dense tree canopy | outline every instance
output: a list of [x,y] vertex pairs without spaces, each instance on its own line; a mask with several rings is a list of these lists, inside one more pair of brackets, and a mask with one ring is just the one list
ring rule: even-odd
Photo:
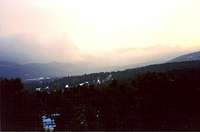
[[174,70],[160,73],[158,72],[150,72],[144,73],[130,79],[114,79],[110,84],[97,86],[95,85],[86,86],[88,85],[74,87],[74,88],[64,90],[60,89],[50,93],[44,91],[42,92],[30,92],[23,88],[22,82],[18,79],[6,80],[8,79],[1,79],[0,83],[1,97],[1,130],[42,130],[41,116],[45,114],[49,115],[53,113],[59,113],[62,115],[55,119],[57,124],[56,130],[200,130],[200,107],[199,103],[200,99],[200,68],[195,69],[190,69]]

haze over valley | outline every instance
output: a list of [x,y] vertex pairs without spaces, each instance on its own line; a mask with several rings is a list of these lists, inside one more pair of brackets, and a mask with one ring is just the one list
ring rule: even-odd
[[168,0],[164,1],[158,0],[0,0],[0,122],[0,131],[120,131],[200,131],[200,77],[200,0]]

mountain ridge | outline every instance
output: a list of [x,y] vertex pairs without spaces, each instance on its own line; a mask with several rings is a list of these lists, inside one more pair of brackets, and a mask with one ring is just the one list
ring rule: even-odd
[[175,58],[167,62],[180,62],[189,61],[193,61],[200,60],[200,51],[195,51],[197,52],[194,52],[182,55]]
[[[42,77],[56,77],[75,76],[80,76],[85,74],[96,73],[100,73],[105,70],[94,68],[93,65],[79,63],[81,64],[76,64],[65,62],[67,63],[62,62],[58,62],[40,63],[32,63],[22,64],[18,64],[14,62],[4,61],[0,61],[0,77],[10,78],[14,78],[18,77],[24,79],[22,80],[31,79]],[[167,62],[163,63],[164,64],[167,63],[183,62],[192,61],[200,61],[200,51],[196,52],[195,52],[177,57]],[[139,66],[135,65],[134,65],[124,68],[111,67],[108,73],[114,73],[114,71],[131,71],[134,69],[143,69],[149,69],[145,67],[148,67],[157,70],[155,67],[158,65],[158,67],[163,64],[153,64],[152,64],[150,65],[144,64]],[[124,70],[118,70],[120,69],[126,69]],[[169,65],[171,64],[167,64],[165,65]]]

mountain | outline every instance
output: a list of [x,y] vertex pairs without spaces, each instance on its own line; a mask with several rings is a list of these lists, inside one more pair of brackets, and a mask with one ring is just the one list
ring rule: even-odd
[[93,72],[97,69],[92,68],[92,66],[89,66],[85,64],[81,64],[81,63],[76,65],[71,63],[59,63],[55,62],[47,63],[37,63],[19,64],[11,62],[1,61],[0,62],[0,77],[10,78],[14,78],[18,77],[26,80],[27,79],[32,79],[44,77],[60,77],[72,75],[78,75],[83,74],[87,72],[93,71]]
[[185,62],[177,62],[160,64],[150,65],[142,67],[129,69],[121,71],[105,72],[95,73],[82,75],[80,76],[70,76],[58,79],[57,79],[49,84],[51,87],[57,87],[64,88],[66,85],[75,86],[79,84],[86,83],[86,82],[90,84],[97,84],[99,80],[101,83],[113,81],[112,80],[114,79],[123,81],[130,80],[134,79],[137,75],[144,74],[148,72],[156,72],[163,73],[171,71],[172,72],[178,70],[192,70],[199,69],[200,67],[200,61],[187,61]]
[[180,62],[189,61],[193,61],[200,60],[200,51],[199,51],[197,52],[196,52],[184,55],[177,57],[169,61],[170,62]]
[[[37,63],[19,64],[11,62],[5,61],[0,61],[0,77],[13,78],[14,78],[18,77],[23,79],[24,80],[36,80],[39,78],[49,77],[47,78],[62,77],[80,75],[87,73],[95,73],[93,74],[87,74],[90,75],[95,75],[97,80],[99,74],[96,72],[105,71],[106,71],[104,68],[97,68],[97,66],[87,64],[83,63],[76,64],[68,63],[60,63],[56,62],[46,63]],[[133,68],[129,69],[123,71],[113,72],[106,72],[106,75],[102,77],[105,78],[105,76],[108,76],[107,73],[111,73],[113,77],[117,77],[124,78],[131,77],[136,74],[141,73],[143,73],[149,71],[162,71],[171,70],[176,68],[187,67],[192,67],[198,65],[200,60],[200,51],[193,53],[189,54],[178,57],[170,61],[165,64],[160,64],[147,66],[138,68],[134,68],[136,66],[132,66]],[[108,67],[107,70],[108,71],[113,71],[113,69],[124,69],[122,68],[112,67],[108,70]],[[184,62],[182,63],[173,63],[175,62]],[[81,76],[77,76],[74,78],[78,77],[82,78]],[[187,63],[186,64],[187,61],[192,61]],[[86,79],[80,79],[83,80],[88,80]],[[78,82],[82,82],[80,81],[75,81]]]
[[60,62],[40,63],[34,63],[20,64],[8,61],[0,61],[0,78],[20,78],[24,80],[41,80],[38,78],[50,78],[72,76],[82,75],[87,73],[95,73],[103,71],[113,71],[125,69],[132,67],[137,67],[146,64],[141,64],[129,66],[108,66],[102,67],[94,64],[90,64],[82,62],[76,63],[64,63]]
[[112,73],[114,77],[114,78],[119,79],[129,79],[133,78],[137,75],[139,74],[143,74],[147,72],[166,72],[175,70],[192,69],[196,69],[200,67],[200,61],[187,61],[189,62],[185,61],[187,62],[175,62],[159,64],[150,65],[142,67],[129,69],[123,71],[113,72]]
[[14,77],[21,76],[21,75],[23,72],[22,68],[20,67],[22,66],[16,63],[3,61],[0,61],[0,77],[5,77],[9,78]]

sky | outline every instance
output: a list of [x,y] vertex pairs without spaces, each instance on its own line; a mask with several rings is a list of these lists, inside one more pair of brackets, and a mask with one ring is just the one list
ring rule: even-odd
[[18,61],[22,63],[35,62],[49,62],[53,61],[64,62],[74,62],[72,63],[86,62],[90,64],[97,64],[101,66],[127,65],[151,62],[163,62],[181,54],[199,50],[200,46],[200,0],[0,0],[0,59]]

